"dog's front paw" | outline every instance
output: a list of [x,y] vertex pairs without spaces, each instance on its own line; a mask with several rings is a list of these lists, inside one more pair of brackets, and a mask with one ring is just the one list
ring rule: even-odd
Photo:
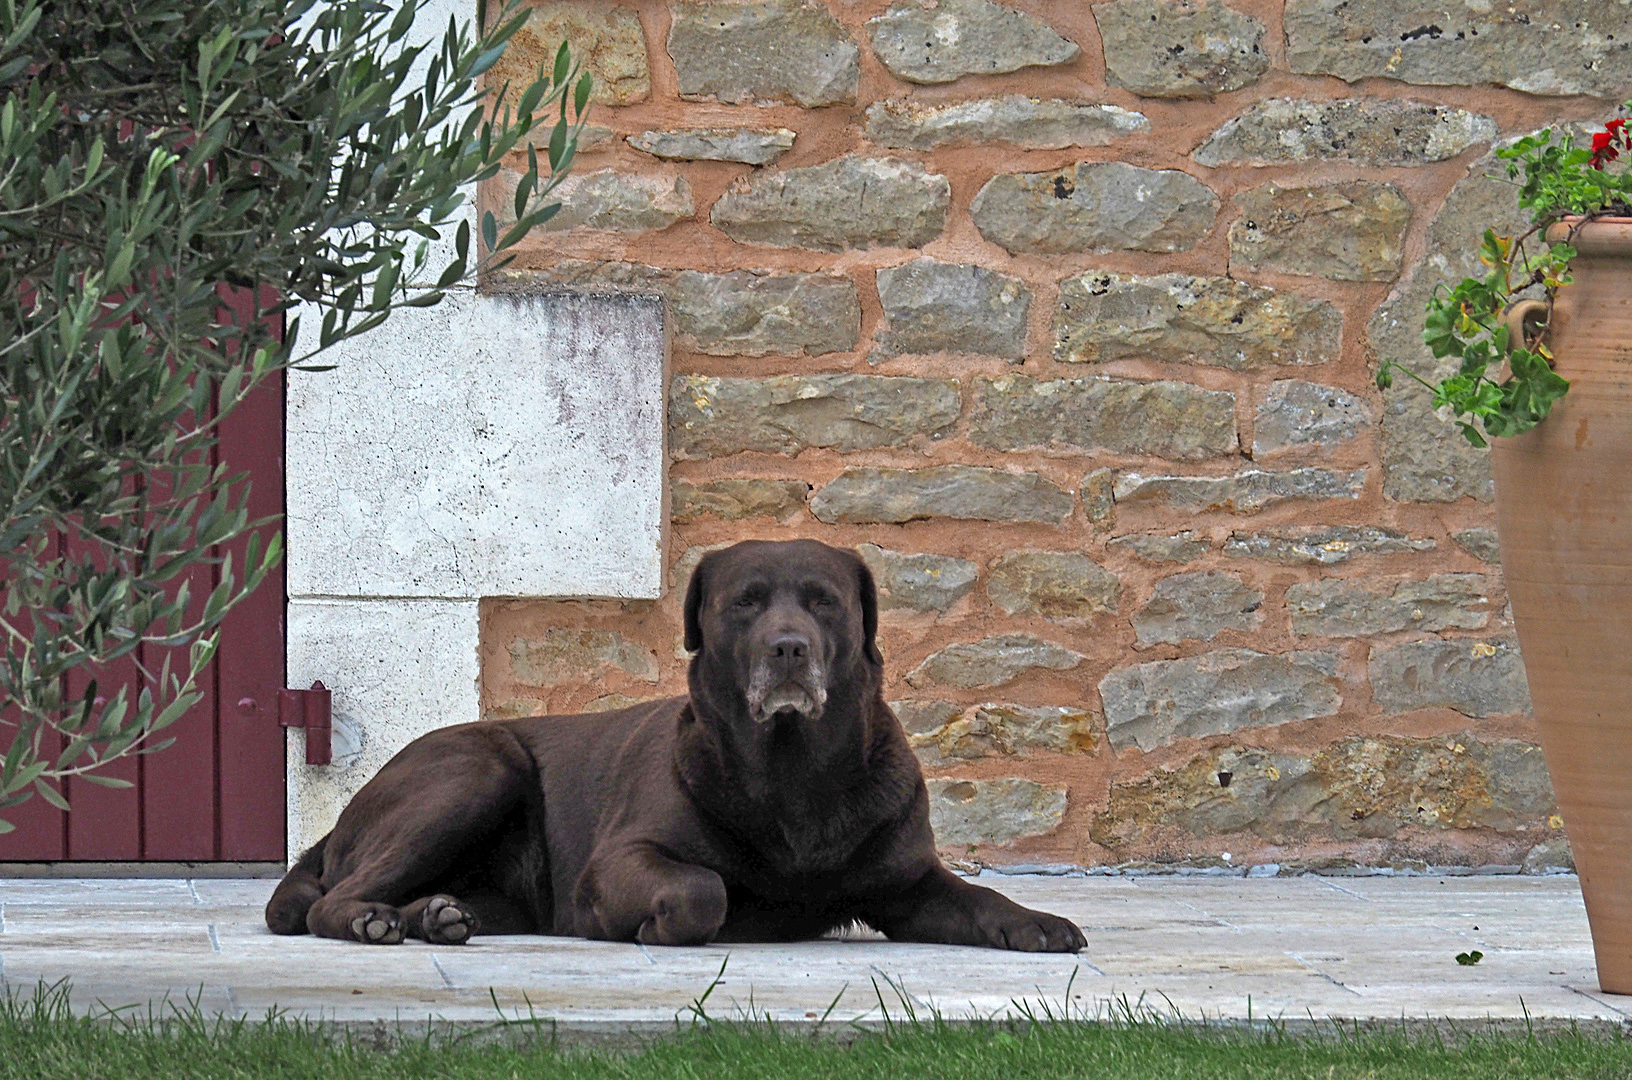
[[391,945],[401,943],[405,937],[400,913],[394,908],[378,906],[368,908],[356,915],[350,922],[350,929],[355,940],[367,944]]
[[683,946],[706,944],[714,938],[725,921],[728,906],[725,885],[716,873],[705,872],[667,882],[653,897],[651,914],[639,927],[635,938],[642,944]]
[[1057,916],[1016,906],[1011,910],[989,910],[977,921],[990,947],[1031,952],[1077,952],[1086,946],[1086,940],[1080,929],[1070,921]]

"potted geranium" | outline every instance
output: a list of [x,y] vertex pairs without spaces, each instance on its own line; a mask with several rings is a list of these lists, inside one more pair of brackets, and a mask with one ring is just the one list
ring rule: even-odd
[[[1624,119],[1614,119],[1585,148],[1541,132],[1499,151],[1535,224],[1520,236],[1502,237],[1487,229],[1479,254],[1489,272],[1437,294],[1428,305],[1424,339],[1436,356],[1460,359],[1460,370],[1431,389],[1476,446],[1491,436],[1501,559],[1544,751],[1573,851],[1592,929],[1601,989],[1632,995],[1632,175],[1607,167],[1632,146]],[[1387,386],[1394,370],[1412,373],[1389,362],[1379,369],[1379,386]]]

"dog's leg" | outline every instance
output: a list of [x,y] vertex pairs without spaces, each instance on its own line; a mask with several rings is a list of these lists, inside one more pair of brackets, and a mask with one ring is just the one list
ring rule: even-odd
[[[432,733],[410,745],[380,771],[346,807],[327,844],[323,882],[326,892],[307,912],[307,926],[315,935],[374,944],[395,944],[423,929],[424,907],[417,909],[410,920],[398,907],[426,896],[472,844],[483,842],[522,801],[527,784],[537,783],[530,758],[506,731],[471,726]],[[462,907],[453,919],[470,934],[476,932],[474,914]],[[445,905],[432,918],[444,918]],[[448,932],[435,940],[453,940]]]
[[727,915],[727,890],[720,875],[705,867],[672,860],[647,844],[631,844],[612,853],[595,852],[576,886],[575,904],[578,930],[583,936],[660,945],[701,945],[715,938]]
[[1035,952],[1076,952],[1087,944],[1080,930],[1067,919],[1023,907],[994,891],[966,882],[939,865],[910,887],[870,905],[864,916],[866,922],[893,940],[980,946]]
[[276,888],[265,909],[264,919],[272,933],[283,935],[307,934],[307,916],[310,909],[324,894],[320,881],[323,864],[323,852],[328,839],[326,835],[304,853]]

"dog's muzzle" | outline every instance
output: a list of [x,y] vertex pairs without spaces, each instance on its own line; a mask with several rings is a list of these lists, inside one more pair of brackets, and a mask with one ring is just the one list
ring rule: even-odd
[[790,713],[812,720],[821,713],[828,696],[824,675],[819,665],[810,662],[790,678],[787,673],[777,671],[772,664],[763,662],[755,666],[746,695],[751,717],[757,723],[768,723],[780,713]]

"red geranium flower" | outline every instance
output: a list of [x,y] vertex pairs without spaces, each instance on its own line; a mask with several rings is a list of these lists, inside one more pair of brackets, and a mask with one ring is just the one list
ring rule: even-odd
[[1614,133],[1607,130],[1594,135],[1592,141],[1592,151],[1588,162],[1593,168],[1601,170],[1606,163],[1616,160],[1619,155],[1619,151],[1614,145]]
[[1626,131],[1627,120],[1622,117],[1606,122],[1606,129],[1594,135],[1592,139],[1592,149],[1589,163],[1592,167],[1600,170],[1608,163],[1618,159],[1621,148],[1632,149],[1632,135]]

